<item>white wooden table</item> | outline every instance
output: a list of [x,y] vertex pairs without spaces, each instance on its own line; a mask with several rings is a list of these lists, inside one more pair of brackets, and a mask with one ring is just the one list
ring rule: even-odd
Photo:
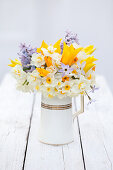
[[95,103],[88,107],[86,105],[84,114],[82,114],[75,120],[74,125],[74,131],[75,141],[70,144],[62,146],[52,146],[43,144],[38,141],[38,130],[40,110],[40,95],[38,94],[34,96],[33,94],[25,94],[15,90],[15,80],[10,76],[12,75],[7,74],[4,79],[0,86],[0,170],[112,170],[113,168],[113,97],[106,83],[105,79],[101,76],[97,76],[97,80],[101,89],[95,92],[94,96],[97,100]]

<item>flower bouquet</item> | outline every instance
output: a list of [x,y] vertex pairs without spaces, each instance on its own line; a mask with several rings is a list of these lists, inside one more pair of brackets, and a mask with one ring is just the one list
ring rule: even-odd
[[[92,44],[87,47],[81,47],[78,42],[77,35],[70,32],[67,32],[67,33],[64,39],[61,39],[57,41],[54,45],[48,45],[43,41],[40,48],[31,48],[29,44],[29,47],[24,44],[20,44],[19,60],[15,58],[15,61],[11,60],[11,64],[8,65],[12,67],[13,67],[12,72],[12,73],[15,79],[16,77],[17,83],[17,89],[26,92],[41,91],[45,96],[46,97],[53,98],[54,96],[58,96],[59,98],[63,98],[67,96],[72,96],[70,97],[76,96],[80,94],[84,94],[89,96],[89,92],[95,90],[95,73],[94,75],[96,64],[94,63],[97,59],[91,54],[95,51],[95,47],[94,49]],[[89,99],[91,100],[90,96]]]
[[[17,81],[17,89],[25,92],[29,92],[40,91],[42,94],[42,105],[41,103],[42,108],[43,120],[41,124],[40,136],[40,140],[45,143],[54,144],[61,144],[68,143],[72,141],[72,130],[70,125],[71,121],[71,117],[72,112],[70,111],[71,107],[71,98],[80,95],[87,95],[90,103],[92,102],[91,96],[90,98],[89,93],[91,90],[92,92],[96,89],[95,74],[94,75],[96,64],[94,63],[97,59],[91,54],[96,50],[92,44],[86,47],[81,47],[78,41],[77,35],[71,32],[67,32],[64,38],[59,40],[53,45],[48,45],[43,40],[40,48],[31,48],[31,45],[27,46],[24,44],[20,45],[19,59],[15,59],[15,61],[11,60],[11,64],[8,65],[12,67],[12,73],[14,77]],[[49,117],[51,116],[51,111],[53,111],[52,114],[58,115],[52,120],[52,124],[54,124],[54,127],[48,128],[50,120]],[[67,114],[67,120],[62,119],[61,116],[64,112],[64,118]],[[67,137],[67,132],[64,130],[66,126],[69,132]],[[55,136],[55,131],[61,133]],[[59,129],[57,128],[59,124]]]

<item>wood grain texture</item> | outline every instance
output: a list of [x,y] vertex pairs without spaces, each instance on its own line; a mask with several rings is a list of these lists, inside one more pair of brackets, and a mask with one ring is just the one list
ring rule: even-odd
[[97,77],[97,81],[99,84],[100,88],[98,91],[97,90],[93,96],[97,101],[90,106],[87,107],[87,103],[84,105],[86,106],[84,114],[83,114],[79,116],[79,120],[81,135],[82,142],[84,155],[86,167],[86,170],[112,170],[113,160],[113,97],[104,78],[100,76]]
[[17,91],[15,88],[15,82],[13,78],[9,75],[7,75],[4,80],[0,87],[0,170],[22,170],[23,163],[25,151],[26,144],[26,140],[29,126],[29,122],[31,114],[33,99],[33,95],[29,94],[25,94]]
[[[70,144],[62,146],[55,146],[47,145],[43,144],[38,141],[38,130],[40,118],[40,94],[37,93],[35,103],[33,108],[33,94],[25,94],[20,92],[15,89],[15,82],[13,78],[8,74],[4,79],[0,86],[0,170],[22,170],[22,166],[24,170],[87,170],[113,170],[113,97],[104,78],[101,76],[97,76],[97,81],[100,87],[98,91],[93,94],[93,96],[97,101],[91,105],[87,107],[87,100],[85,97],[85,110],[84,114],[79,115],[78,122],[75,118],[74,127],[74,135],[75,141]],[[77,106],[79,108],[79,99],[76,100]],[[34,115],[31,120],[32,110]],[[84,169],[83,159],[84,158],[85,167]],[[32,123],[30,125],[30,118]],[[25,164],[23,163],[25,158]]]
[[40,109],[40,104],[41,102],[40,95],[37,94],[34,110],[33,117],[32,121],[30,134],[28,146],[26,159],[25,164],[25,170],[67,170],[83,170],[83,164],[81,151],[79,137],[76,120],[75,123],[75,141],[72,143],[67,145],[61,146],[55,146],[47,145],[43,144],[38,141],[38,129],[39,125]]

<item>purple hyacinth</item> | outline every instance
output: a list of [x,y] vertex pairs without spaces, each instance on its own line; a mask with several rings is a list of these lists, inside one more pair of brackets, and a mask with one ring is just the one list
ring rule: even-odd
[[31,48],[30,44],[29,46],[25,46],[27,45],[21,43],[20,46],[20,52],[18,54],[20,57],[23,68],[24,71],[27,72],[31,72],[35,70],[35,66],[29,64],[31,64],[31,58],[32,54],[36,52],[36,48]]
[[64,42],[69,46],[73,43],[77,42],[75,43],[79,44],[78,37],[77,39],[77,34],[74,33],[70,31],[66,31],[66,34],[63,40],[62,40],[60,45],[61,49],[61,54],[63,51],[63,44]]
[[26,66],[31,63],[31,57],[29,56],[25,56],[23,55],[20,57],[21,61],[23,67]]
[[30,45],[26,46],[24,42],[24,44],[21,43],[19,47],[20,47],[20,55],[23,54],[26,56],[27,55],[28,56],[32,56],[33,53],[36,52],[36,48],[32,48]]
[[36,52],[36,48],[31,48],[30,44],[29,46],[25,46],[27,45],[21,43],[20,46],[20,52],[17,54],[20,56],[21,62],[23,67],[25,67],[31,63],[31,58],[32,54]]
[[62,76],[63,77],[67,74],[71,73],[74,69],[69,67],[69,65],[66,65],[62,63],[61,64],[62,69],[59,70],[59,72],[63,73]]

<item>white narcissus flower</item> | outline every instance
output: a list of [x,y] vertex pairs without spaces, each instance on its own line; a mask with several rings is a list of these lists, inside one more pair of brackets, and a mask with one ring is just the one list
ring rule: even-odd
[[44,56],[40,53],[35,53],[33,55],[32,54],[31,63],[37,67],[41,67],[41,65],[45,64]]
[[43,48],[40,49],[43,51],[44,56],[50,56],[50,58],[52,54],[55,53],[56,48],[54,48],[51,44],[50,47],[49,45],[47,49]]
[[39,90],[41,85],[41,76],[40,78],[39,74],[37,70],[35,70],[31,73],[28,73],[27,80],[29,83],[30,84],[32,85],[35,90]]
[[51,65],[51,66],[46,68],[46,70],[48,70],[51,74],[52,75],[54,76],[57,71],[57,68],[55,66]]
[[81,75],[80,79],[79,79],[77,84],[78,86],[78,90],[80,90],[80,92],[84,92],[91,89],[90,88],[91,81],[86,78],[85,77]]
[[56,85],[56,81],[55,80],[54,75],[48,74],[47,76],[43,78],[43,81],[42,81],[45,87],[52,86],[50,87],[54,87]]
[[91,69],[86,73],[85,77],[89,80],[90,80],[91,86],[96,85],[95,75],[93,70]]
[[66,81],[63,83],[62,92],[63,93],[70,94],[71,90],[72,86],[73,88],[74,81],[72,80],[68,81]]
[[13,77],[18,80],[22,80],[22,81],[26,80],[27,76],[27,73],[23,71],[22,66],[20,65],[15,65],[17,66],[13,67],[12,72]]
[[12,70],[13,77],[16,78],[17,82],[16,86],[18,90],[25,92],[32,92],[33,90],[33,86],[31,83],[30,85],[27,79],[28,74],[27,73],[23,71],[22,66],[18,65],[16,65]]
[[50,54],[47,49],[43,48],[41,48],[42,52],[43,52],[44,56],[50,56]]
[[52,54],[55,52],[56,48],[55,48],[51,45],[49,46],[48,47],[48,51],[51,55]]
[[62,55],[58,53],[55,53],[51,54],[51,56],[53,61],[53,65],[59,66],[60,64],[61,66],[61,61]]
[[[84,51],[80,51],[77,55],[78,61],[80,62],[82,60],[87,58],[87,56],[85,52]],[[76,43],[73,43],[74,48],[76,49],[82,47]]]
[[18,88],[16,89],[24,92],[33,92],[34,91],[34,87],[30,84],[26,81],[28,80],[22,81],[23,80],[18,80],[17,83],[16,87]]
[[71,93],[70,94],[72,97],[77,96],[80,94],[80,90],[79,90],[77,85],[74,85],[71,89]]
[[41,90],[42,90],[42,94],[44,94],[44,97],[48,97],[53,98],[51,97],[55,96],[54,90],[55,89],[50,86],[46,86],[44,85]]

